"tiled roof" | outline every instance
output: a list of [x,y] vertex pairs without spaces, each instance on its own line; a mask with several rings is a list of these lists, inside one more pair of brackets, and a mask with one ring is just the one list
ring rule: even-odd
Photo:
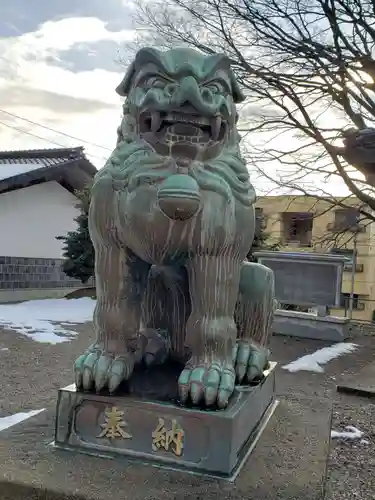
[[79,164],[80,169],[86,172],[89,176],[93,176],[96,172],[96,168],[85,156],[83,147],[77,147],[75,148],[63,148],[16,151],[4,151],[0,152],[0,182],[26,174],[30,174],[35,171],[38,176],[38,171],[42,172],[49,168],[54,169],[55,167],[75,165]]
[[37,150],[13,151],[4,151],[0,152],[0,169],[2,164],[16,164],[18,165],[23,164],[31,164],[47,166],[52,166],[72,160],[81,158],[84,159],[85,157],[82,146],[75,148],[61,148]]

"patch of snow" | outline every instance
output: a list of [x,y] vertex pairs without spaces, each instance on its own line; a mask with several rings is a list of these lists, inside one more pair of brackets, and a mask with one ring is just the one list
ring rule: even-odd
[[345,427],[345,431],[336,431],[332,430],[331,433],[331,438],[352,439],[361,439],[364,434],[364,432],[360,431],[360,430],[353,426],[350,425]]
[[91,321],[96,301],[90,298],[81,298],[77,299],[55,299],[33,300],[16,304],[0,304],[0,326],[6,327],[24,335],[38,342],[44,343],[55,344],[70,341],[77,333],[73,330],[66,328],[67,325],[71,326]]
[[44,411],[46,409],[41,409],[39,410],[32,410],[28,412],[21,412],[5,417],[0,417],[0,431],[2,431],[11,427],[23,421],[40,413]]
[[282,367],[284,369],[290,372],[307,371],[321,373],[325,372],[322,366],[326,364],[330,361],[342,355],[353,352],[358,348],[357,344],[341,342],[343,343],[338,343],[331,346],[320,349],[313,353],[302,357]]
[[360,444],[362,444],[366,445],[370,444],[370,441],[365,439],[361,439]]

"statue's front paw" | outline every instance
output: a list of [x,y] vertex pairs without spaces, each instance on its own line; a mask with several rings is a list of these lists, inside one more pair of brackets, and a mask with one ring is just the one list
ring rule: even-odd
[[264,347],[259,347],[253,344],[249,341],[239,340],[234,348],[233,355],[233,362],[235,369],[237,384],[243,384],[250,383],[263,378],[263,373],[269,364],[268,360],[269,354],[268,348]]
[[190,360],[186,365],[180,376],[178,381],[180,401],[185,404],[190,396],[192,403],[196,405],[204,402],[206,406],[212,406],[216,404],[221,409],[225,408],[228,404],[229,399],[234,390],[235,382],[235,372],[232,363],[227,363],[220,361],[202,362]]
[[98,392],[103,389],[108,388],[109,392],[113,393],[123,381],[129,379],[134,369],[134,361],[132,353],[127,353],[119,355],[112,354],[107,352],[98,345],[93,345],[82,355],[76,360],[74,366],[76,389],[90,390],[94,389]]

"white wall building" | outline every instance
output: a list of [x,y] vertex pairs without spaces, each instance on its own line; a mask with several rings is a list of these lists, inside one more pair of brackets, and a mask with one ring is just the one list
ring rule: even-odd
[[25,298],[60,295],[66,292],[66,288],[77,286],[77,282],[68,278],[61,270],[62,258],[62,242],[55,237],[65,235],[68,231],[76,229],[74,218],[78,215],[77,202],[75,191],[83,188],[95,175],[96,169],[86,158],[81,148],[26,151],[0,152],[0,301],[21,300]]
[[57,240],[56,236],[63,235],[76,228],[74,220],[78,212],[76,206],[77,198],[55,181],[47,182],[0,194],[0,230],[2,234],[7,236],[0,239],[0,252],[1,256],[43,258],[62,258],[62,242]]

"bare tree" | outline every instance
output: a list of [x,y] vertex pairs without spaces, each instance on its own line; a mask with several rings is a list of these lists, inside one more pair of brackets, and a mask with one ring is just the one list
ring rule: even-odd
[[150,3],[145,0],[138,0],[138,44],[152,44],[165,47],[188,45],[206,53],[224,52],[231,58],[233,66],[247,96],[242,112],[241,130],[244,150],[250,169],[259,174],[265,187],[312,196],[343,208],[350,206],[342,196],[337,196],[340,189],[357,198],[362,219],[374,222],[375,196],[375,133],[371,126],[375,126],[375,0],[157,0]]

